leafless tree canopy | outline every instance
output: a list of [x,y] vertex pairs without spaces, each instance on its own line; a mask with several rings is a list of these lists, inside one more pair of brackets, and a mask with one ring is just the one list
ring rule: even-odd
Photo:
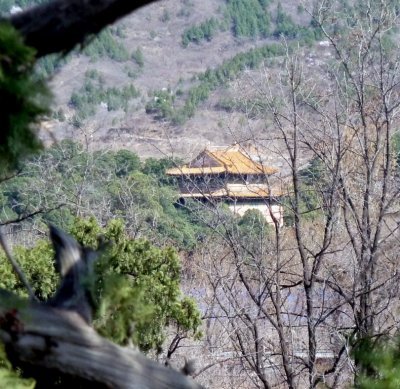
[[[319,2],[311,12],[314,22],[322,29],[324,53],[313,63],[305,48],[294,49],[288,45],[286,54],[273,69],[265,67],[261,76],[250,72],[245,82],[237,84],[237,97],[242,107],[249,101],[259,101],[259,115],[268,124],[264,132],[256,133],[251,131],[251,117],[248,133],[237,141],[251,140],[266,154],[274,153],[283,163],[286,173],[280,178],[287,195],[283,203],[288,224],[282,228],[277,225],[253,235],[244,235],[217,201],[207,203],[209,215],[202,220],[215,232],[200,253],[200,263],[204,273],[203,281],[207,287],[207,338],[209,349],[225,350],[222,356],[231,358],[226,367],[243,386],[266,388],[277,386],[293,388],[316,387],[322,383],[330,387],[342,387],[357,379],[362,370],[360,361],[353,358],[352,351],[362,339],[395,335],[400,328],[397,316],[399,292],[398,217],[399,198],[398,157],[395,145],[399,129],[400,80],[398,71],[400,63],[397,39],[387,34],[398,27],[398,14],[390,1],[351,8],[351,18],[343,17],[341,6],[333,2]],[[199,205],[187,204],[196,213]]]

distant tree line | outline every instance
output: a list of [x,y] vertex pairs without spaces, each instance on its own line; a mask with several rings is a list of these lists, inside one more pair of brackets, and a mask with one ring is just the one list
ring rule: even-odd
[[88,152],[79,144],[66,140],[46,150],[43,154],[28,161],[21,166],[15,176],[0,183],[0,206],[1,212],[0,225],[6,225],[14,221],[23,220],[47,223],[52,222],[69,231],[76,216],[94,216],[103,224],[112,218],[124,215],[128,231],[133,236],[142,236],[161,245],[173,242],[176,247],[190,247],[196,244],[198,231],[186,211],[173,207],[178,195],[171,179],[165,176],[165,169],[180,162],[171,158],[157,159],[150,158],[142,162],[136,154],[128,150]]
[[[299,39],[304,40],[310,43],[315,39],[315,31],[312,24],[305,26],[299,25],[294,22],[290,15],[285,12],[280,2],[277,4],[276,18],[271,18],[271,14],[268,9],[270,1],[262,1],[254,0],[250,1],[240,0],[227,0],[226,8],[223,10],[224,16],[221,20],[215,18],[211,18],[197,25],[192,26],[185,30],[182,35],[182,43],[183,47],[187,47],[190,43],[194,43],[198,44],[204,40],[211,41],[217,32],[231,27],[232,34],[236,37],[262,38],[271,37],[278,38],[282,36],[291,39]],[[275,27],[271,29],[273,23]]]
[[243,70],[256,68],[261,64],[263,60],[283,54],[283,47],[277,44],[270,44],[259,48],[255,48],[248,51],[237,54],[232,58],[224,61],[221,65],[214,69],[209,69],[197,77],[198,84],[190,88],[186,93],[182,93],[185,99],[182,107],[177,107],[176,96],[171,92],[159,91],[155,92],[153,97],[146,107],[146,113],[154,115],[157,120],[167,120],[171,121],[175,124],[182,124],[188,119],[194,115],[199,104],[207,100],[211,92],[230,81],[238,77]]

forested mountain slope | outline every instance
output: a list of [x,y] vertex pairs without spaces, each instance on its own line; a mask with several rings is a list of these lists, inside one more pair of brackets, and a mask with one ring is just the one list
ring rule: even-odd
[[[51,143],[54,136],[58,138],[79,136],[90,141],[95,148],[113,148],[128,147],[144,156],[159,156],[163,153],[177,153],[181,155],[193,152],[209,143],[226,144],[236,140],[232,132],[243,126],[243,114],[239,114],[232,102],[237,92],[231,87],[233,82],[252,69],[256,75],[265,58],[272,58],[281,54],[280,41],[282,37],[290,41],[297,41],[311,45],[317,40],[308,14],[297,2],[289,5],[279,3],[274,0],[220,0],[216,1],[164,0],[142,9],[102,33],[99,37],[65,58],[49,57],[44,59],[37,71],[46,76],[52,75],[52,88],[54,95],[54,115],[43,127],[51,132],[51,137],[44,131],[44,138]],[[12,12],[41,1],[9,1],[0,4],[0,12]],[[271,59],[268,66],[274,66]]]

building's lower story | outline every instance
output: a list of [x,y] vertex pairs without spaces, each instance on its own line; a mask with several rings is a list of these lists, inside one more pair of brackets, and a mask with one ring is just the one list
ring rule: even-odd
[[283,226],[283,206],[276,203],[274,204],[267,200],[262,199],[244,200],[244,201],[237,199],[229,199],[228,202],[228,206],[231,211],[235,214],[242,216],[249,210],[256,210],[260,212],[265,218],[268,224],[274,225]]
[[272,190],[265,185],[255,184],[227,184],[222,188],[205,191],[195,190],[181,190],[181,198],[183,202],[186,199],[196,199],[203,202],[214,201],[218,201],[226,203],[231,211],[235,214],[242,216],[249,210],[257,210],[263,215],[269,224],[274,225],[283,226],[284,210],[280,200],[282,199],[281,193]]

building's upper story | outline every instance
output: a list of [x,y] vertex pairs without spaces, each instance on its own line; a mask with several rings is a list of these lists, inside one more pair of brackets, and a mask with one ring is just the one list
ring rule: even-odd
[[226,147],[209,147],[204,150],[189,163],[179,167],[172,168],[167,170],[166,174],[177,178],[179,185],[182,197],[198,197],[229,198],[264,199],[270,197],[278,197],[282,194],[275,187],[272,191],[273,186],[269,178],[278,172],[276,168],[264,165],[262,162],[262,156],[254,150],[242,148],[239,144]]
[[255,160],[261,157],[256,155],[251,155],[236,143],[235,145],[226,147],[209,147],[204,150],[195,158],[189,163],[180,167],[168,169],[167,174],[171,176],[176,176],[189,175],[187,176],[224,174],[243,177],[248,175],[253,176],[262,176],[275,174],[278,170],[272,167],[267,167]]

